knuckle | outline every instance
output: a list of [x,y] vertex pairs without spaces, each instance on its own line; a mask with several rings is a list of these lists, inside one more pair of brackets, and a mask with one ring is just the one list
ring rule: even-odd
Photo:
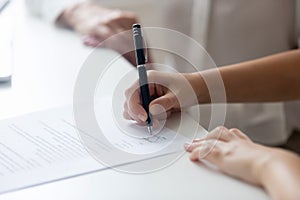
[[233,136],[234,137],[235,136],[239,136],[237,137],[241,136],[241,134],[239,130],[235,128],[233,128],[229,130],[228,133],[229,134]]
[[114,12],[112,18],[112,19],[117,20],[122,19],[126,16],[125,15],[124,11],[117,10],[115,11]]
[[229,132],[227,128],[223,126],[218,126],[216,129],[217,133],[222,134],[228,134],[228,132]]
[[210,130],[211,135],[212,133],[216,133],[222,130],[223,126],[218,126],[211,131]]
[[251,141],[249,137],[238,129],[237,128],[233,128],[229,130],[231,134],[237,137],[238,138]]
[[223,126],[218,126],[209,133],[213,135],[219,134],[217,135],[222,134],[223,134],[225,129],[225,127]]
[[126,11],[118,10],[119,9],[115,10],[111,13],[111,17],[110,19],[114,21],[122,20],[125,19],[130,20],[134,19],[134,14],[129,13],[131,12]]
[[128,11],[122,11],[121,13],[121,17],[124,18],[126,18],[130,20],[137,21],[137,16],[134,12]]
[[218,126],[216,129],[220,131],[224,131],[226,128],[223,126]]
[[222,151],[221,150],[218,146],[219,145],[215,145],[210,151],[210,152],[212,155],[212,156],[216,157],[220,157],[222,155]]
[[235,133],[239,133],[239,129],[235,128],[233,128],[228,131]]

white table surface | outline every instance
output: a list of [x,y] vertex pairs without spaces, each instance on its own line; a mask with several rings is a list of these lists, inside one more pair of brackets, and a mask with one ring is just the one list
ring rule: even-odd
[[[14,69],[11,84],[0,84],[0,119],[49,108],[72,103],[73,89],[77,74],[82,64],[92,50],[83,46],[78,35],[66,30],[55,27],[29,15],[23,10],[20,14],[17,26],[14,47]],[[81,199],[183,199],[249,199],[264,200],[269,198],[262,189],[229,177],[200,165],[189,161],[187,154],[169,167],[153,173],[138,175],[121,173],[113,170],[107,170],[38,186],[1,195],[0,200],[5,199],[70,199],[74,200]],[[116,54],[108,50],[98,49],[97,53],[101,58],[105,59]],[[143,164],[150,164],[166,158],[158,158],[143,162]]]

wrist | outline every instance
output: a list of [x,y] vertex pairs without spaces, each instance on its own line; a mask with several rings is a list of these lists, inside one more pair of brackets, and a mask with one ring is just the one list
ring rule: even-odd
[[[270,158],[269,162],[266,163],[262,169],[259,175],[261,186],[265,188],[265,189],[273,199],[295,199],[296,195],[298,197],[300,194],[298,187],[300,183],[300,175],[299,171],[300,161],[299,156],[291,152],[284,150],[276,148],[270,148],[269,152]],[[287,184],[282,191],[282,183]]]
[[253,144],[257,146],[257,148],[252,148],[257,150],[257,153],[255,158],[253,158],[253,162],[250,165],[250,171],[251,175],[253,178],[253,183],[260,186],[265,187],[265,183],[264,180],[265,180],[267,176],[269,176],[272,166],[273,168],[274,157],[272,153],[272,148],[268,147],[265,147],[257,144]]
[[203,104],[210,103],[211,101],[209,91],[206,84],[204,79],[201,73],[202,72],[194,72],[196,73],[192,73],[188,74],[188,80],[192,87],[197,97],[198,103],[199,104]]
[[274,177],[282,175],[281,174],[281,172],[292,172],[295,166],[299,166],[300,162],[299,156],[291,152],[282,149],[276,148],[264,147],[269,149],[268,154],[269,154],[269,158],[267,162],[263,163],[263,166],[261,167],[261,171],[259,175],[261,184],[265,186],[269,185],[269,182],[273,180]]

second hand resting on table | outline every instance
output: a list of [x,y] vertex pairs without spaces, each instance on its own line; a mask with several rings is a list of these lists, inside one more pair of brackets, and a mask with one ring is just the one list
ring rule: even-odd
[[[187,74],[165,73],[154,71],[150,71],[148,75],[150,94],[154,99],[150,104],[150,112],[156,120],[154,123],[158,123],[158,120],[161,115],[168,116],[173,112],[178,112],[183,108],[197,104],[211,103],[208,88],[204,80],[218,73],[221,75],[225,87],[227,102],[231,103],[246,102],[258,102],[300,100],[300,50],[295,50],[284,53],[234,65],[200,72]],[[224,127],[219,127],[210,133],[206,138],[202,139],[194,140],[192,144],[185,146],[187,151],[191,153],[190,160],[197,161],[206,160],[214,164],[224,173],[251,183],[264,187],[273,199],[286,199],[284,200],[296,199],[300,196],[300,192],[298,188],[300,184],[300,160],[298,156],[291,152],[277,148],[266,147],[252,142],[246,135],[239,130],[235,129],[228,130]],[[136,83],[125,92],[126,100],[124,107],[124,118],[131,119],[144,124],[147,114],[141,105],[139,91]],[[188,95],[191,93],[186,92],[185,82],[189,83],[197,97],[196,101],[191,100]],[[222,99],[218,99],[213,101],[222,103]],[[208,147],[213,147],[207,153]],[[285,183],[285,187],[282,187],[282,183]]]

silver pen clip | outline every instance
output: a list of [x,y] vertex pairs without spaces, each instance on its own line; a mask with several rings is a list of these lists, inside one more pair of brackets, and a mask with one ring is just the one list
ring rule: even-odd
[[145,39],[144,40],[145,36],[145,33],[144,35],[143,29],[141,29],[142,33],[143,38],[142,36],[144,51],[145,61],[147,64],[148,60],[148,56],[147,43]]

